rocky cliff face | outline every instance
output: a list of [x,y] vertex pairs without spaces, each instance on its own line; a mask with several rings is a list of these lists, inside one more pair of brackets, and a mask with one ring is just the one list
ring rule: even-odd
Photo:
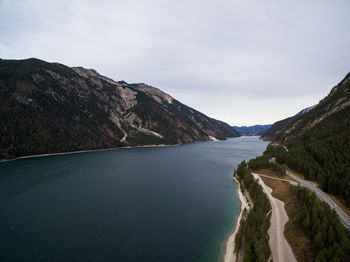
[[201,113],[181,103],[169,95],[156,88],[143,84],[131,84],[121,81],[115,81],[99,74],[95,70],[78,67],[71,68],[57,63],[49,63],[36,59],[25,60],[0,60],[0,93],[2,130],[0,156],[3,159],[28,155],[116,147],[156,144],[179,144],[238,136],[240,135],[225,123],[208,117]]

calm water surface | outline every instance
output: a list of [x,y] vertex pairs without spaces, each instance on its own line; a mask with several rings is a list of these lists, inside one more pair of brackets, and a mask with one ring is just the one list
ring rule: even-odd
[[218,261],[226,235],[234,225],[240,204],[236,194],[236,186],[231,177],[234,169],[240,161],[252,158],[262,153],[268,144],[254,137],[241,137],[219,142],[209,142],[169,147],[124,149],[24,159],[0,163],[0,261],[177,261]]

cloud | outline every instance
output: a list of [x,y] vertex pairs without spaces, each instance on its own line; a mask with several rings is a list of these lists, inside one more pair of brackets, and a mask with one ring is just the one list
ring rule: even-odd
[[253,124],[273,122],[292,115],[304,107],[317,103],[349,70],[350,55],[348,48],[350,41],[348,30],[350,5],[348,1],[328,1],[324,0],[304,1],[245,1],[241,0],[195,1],[130,0],[126,1],[48,1],[38,0],[4,1],[0,2],[0,56],[4,58],[19,58],[36,57],[49,61],[55,61],[72,66],[78,65],[96,69],[101,73],[115,79],[131,82],[144,82],[162,89],[181,101],[213,117],[235,124]]

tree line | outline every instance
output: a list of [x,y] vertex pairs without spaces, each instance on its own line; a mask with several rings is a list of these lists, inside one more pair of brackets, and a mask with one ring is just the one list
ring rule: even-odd
[[[305,132],[297,126],[287,137],[277,137],[277,141],[283,141],[283,144],[288,147],[288,152],[281,146],[268,146],[266,155],[275,156],[278,162],[282,164],[285,163],[291,168],[304,175],[305,178],[317,181],[320,186],[324,191],[342,198],[346,201],[346,205],[350,208],[350,114],[350,105],[342,110],[330,115]],[[307,121],[311,122],[315,119],[308,115]]]
[[235,175],[242,186],[242,191],[247,190],[254,204],[254,206],[247,215],[245,210],[246,219],[241,219],[240,227],[235,240],[235,250],[236,252],[240,250],[242,242],[243,240],[245,247],[243,261],[268,261],[271,254],[268,239],[268,234],[267,232],[270,226],[270,220],[266,218],[268,213],[271,208],[270,203],[262,188],[254,178],[247,167],[247,165],[244,161],[240,163],[235,171]]
[[348,138],[342,139],[335,137],[320,141],[309,137],[305,143],[305,138],[300,138],[298,143],[293,144],[288,147],[289,151],[288,152],[281,146],[268,146],[266,153],[267,156],[275,156],[277,161],[281,164],[286,164],[294,170],[302,174],[305,178],[317,181],[322,190],[329,193],[340,197],[346,201],[346,205],[350,208],[350,129],[349,132]]
[[287,173],[286,172],[285,168],[281,165],[277,163],[273,163],[266,154],[261,156],[257,157],[254,159],[249,160],[248,165],[251,170],[255,171],[263,169],[268,169],[274,172],[274,174],[275,174],[282,177],[283,176]]
[[341,223],[335,211],[330,208],[329,205],[319,200],[314,193],[305,188],[298,187],[294,191],[297,201],[297,208],[296,210],[297,218],[296,222],[298,227],[304,231],[316,247],[316,261],[320,262],[333,261],[331,262],[350,261],[350,233]]

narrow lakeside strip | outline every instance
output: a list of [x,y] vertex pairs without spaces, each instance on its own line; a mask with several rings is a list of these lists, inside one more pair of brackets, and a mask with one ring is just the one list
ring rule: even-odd
[[65,155],[82,153],[95,152],[104,151],[117,150],[122,149],[141,148],[147,148],[160,147],[177,146],[181,144],[168,145],[166,144],[159,144],[157,145],[149,145],[131,146],[119,147],[100,149],[83,150],[77,151],[61,152],[55,153],[39,154],[35,155],[31,155],[13,158],[11,159],[6,159],[0,160],[0,162],[14,161],[15,160],[32,158],[43,157],[52,156]]
[[[149,145],[130,146],[116,147],[101,149],[96,149],[86,150],[72,151],[64,152],[50,153],[33,155],[23,156],[10,159],[1,159],[0,162],[14,161],[15,160],[40,157],[54,156],[72,154],[84,153],[93,152],[105,151],[114,150],[124,149],[141,148],[146,148],[165,147],[169,147],[173,146],[186,145],[184,144],[151,144]],[[193,143],[208,142],[220,142],[223,140],[214,140],[212,139],[208,141],[201,141],[195,142]],[[188,144],[193,144],[191,143],[185,143]]]
[[268,230],[270,226],[270,219],[267,219],[269,211],[271,210],[271,203],[261,187],[254,178],[246,162],[242,161],[237,167],[234,174],[241,184],[241,188],[248,200],[250,203],[250,198],[253,205],[247,214],[243,213],[243,218],[241,219],[239,229],[235,237],[235,250],[239,250],[238,255],[238,260],[240,261],[244,260],[255,261],[269,261],[271,253],[269,242]]
[[249,206],[247,201],[244,196],[241,190],[239,181],[236,179],[234,175],[233,174],[233,179],[236,181],[237,185],[237,192],[241,205],[241,209],[238,217],[236,223],[234,230],[227,238],[225,246],[225,249],[223,258],[223,262],[235,262],[236,260],[236,253],[234,253],[235,243],[235,238],[239,229],[240,221],[241,221],[244,209],[249,210]]

